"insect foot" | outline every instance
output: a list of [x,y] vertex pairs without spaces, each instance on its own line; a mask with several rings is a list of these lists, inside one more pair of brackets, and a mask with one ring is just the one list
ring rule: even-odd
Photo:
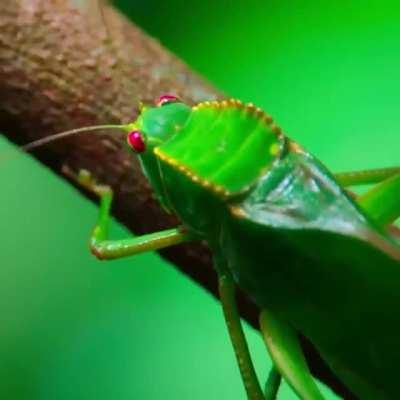
[[90,171],[85,169],[81,169],[77,174],[68,167],[65,164],[62,168],[62,173],[75,182],[81,187],[85,189],[99,197],[101,197],[105,194],[111,194],[112,190],[110,186],[97,183],[94,178]]

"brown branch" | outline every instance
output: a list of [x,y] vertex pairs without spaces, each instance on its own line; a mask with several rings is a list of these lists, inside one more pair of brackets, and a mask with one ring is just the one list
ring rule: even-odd
[[[205,99],[221,97],[221,94],[196,75],[185,65],[139,29],[128,22],[112,9],[105,9],[112,36],[118,39],[111,45],[104,29],[99,28],[98,21],[92,20],[84,13],[69,6],[65,0],[13,0],[0,2],[0,130],[16,143],[25,143],[52,133],[86,125],[132,121],[138,113],[138,101],[151,102],[162,92],[175,92],[190,104]],[[133,232],[139,234],[177,225],[175,219],[165,214],[154,200],[150,189],[140,170],[136,159],[124,150],[123,139],[113,134],[95,135],[82,135],[57,142],[34,154],[60,176],[64,167],[74,171],[84,168],[91,171],[97,181],[111,185],[115,192],[113,215]],[[162,255],[183,272],[215,296],[217,292],[216,277],[211,265],[209,252],[203,245],[185,245],[163,251]],[[313,373],[338,392],[350,399],[350,395],[333,376],[309,344],[305,344],[307,357]],[[238,297],[242,316],[254,327],[258,329],[258,310],[244,294],[240,293]]]

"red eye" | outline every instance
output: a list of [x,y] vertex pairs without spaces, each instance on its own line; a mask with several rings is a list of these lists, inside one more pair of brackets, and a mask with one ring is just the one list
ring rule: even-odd
[[127,137],[127,141],[130,146],[138,153],[141,153],[145,151],[146,147],[146,145],[143,136],[141,132],[137,130],[130,132]]
[[165,94],[161,96],[157,99],[156,105],[159,107],[163,106],[167,104],[174,103],[180,101],[180,100],[178,97],[171,94]]

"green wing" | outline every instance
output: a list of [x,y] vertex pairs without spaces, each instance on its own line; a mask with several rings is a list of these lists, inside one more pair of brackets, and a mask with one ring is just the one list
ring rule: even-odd
[[400,270],[400,248],[390,236],[377,224],[343,191],[330,174],[317,160],[294,145],[294,151],[290,151],[259,183],[249,196],[237,203],[231,205],[232,217],[226,230],[229,236],[224,247],[226,255],[232,261],[230,265],[240,286],[253,297],[260,307],[269,309],[304,335],[312,342],[337,376],[355,393],[362,399],[389,399],[398,397],[397,367],[400,363],[400,353],[398,349],[398,339],[400,335],[400,298],[399,294]]

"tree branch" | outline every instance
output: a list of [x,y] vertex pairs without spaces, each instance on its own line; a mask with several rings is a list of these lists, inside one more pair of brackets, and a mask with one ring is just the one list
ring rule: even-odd
[[[21,144],[61,131],[87,125],[128,122],[136,118],[140,101],[151,104],[162,92],[174,92],[191,104],[206,99],[222,97],[219,93],[155,41],[110,8],[104,10],[114,40],[111,44],[105,30],[99,28],[99,22],[61,0],[12,0],[0,2],[0,131],[16,143]],[[83,168],[90,171],[97,181],[112,186],[115,193],[113,215],[136,235],[177,225],[177,220],[163,212],[155,200],[135,158],[124,149],[124,140],[118,136],[104,133],[100,135],[80,135],[56,142],[34,153],[40,160],[60,176],[64,168],[75,171]],[[208,249],[202,244],[189,244],[165,250],[161,254],[183,272],[215,296],[217,292],[216,276],[212,268]],[[352,397],[326,367],[310,344],[304,343],[308,360],[314,374],[347,399]],[[241,314],[252,326],[258,329],[258,310],[244,294],[238,296]]]

